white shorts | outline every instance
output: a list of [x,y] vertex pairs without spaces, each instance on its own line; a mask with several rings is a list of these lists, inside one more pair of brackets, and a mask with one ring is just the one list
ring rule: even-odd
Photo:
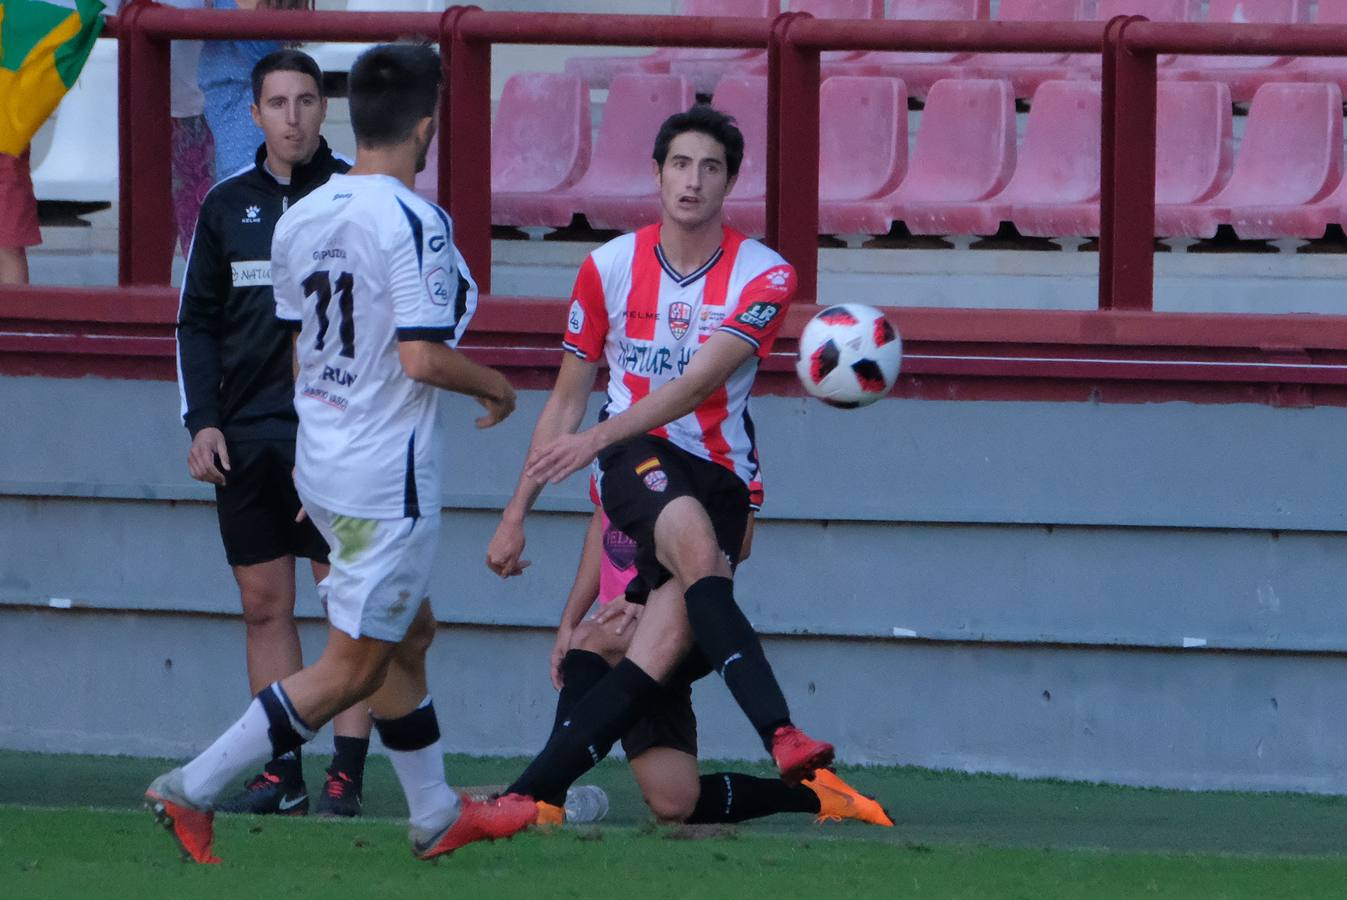
[[438,514],[416,518],[365,519],[333,513],[304,499],[304,508],[330,546],[330,573],[317,587],[331,625],[354,638],[366,637],[395,643],[402,640],[427,595],[441,521]]

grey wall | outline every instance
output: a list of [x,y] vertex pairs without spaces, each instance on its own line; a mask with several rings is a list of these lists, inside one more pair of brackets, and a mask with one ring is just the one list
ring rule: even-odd
[[[763,397],[754,400],[767,475],[767,503],[753,555],[739,577],[740,602],[762,632],[800,724],[837,742],[843,759],[1173,786],[1347,791],[1342,765],[1347,568],[1347,486],[1340,474],[1347,410],[1177,404],[1117,405],[887,401],[866,410],[842,413],[802,399]],[[174,386],[149,382],[0,378],[0,747],[183,755],[203,746],[247,701],[236,593],[220,548],[209,491],[186,478]],[[538,748],[551,717],[546,651],[574,569],[587,506],[582,478],[547,492],[529,525],[528,574],[500,583],[481,564],[499,506],[512,486],[542,396],[529,393],[515,418],[495,431],[475,432],[468,403],[446,402],[446,514],[433,598],[444,627],[432,655],[433,680],[452,749],[477,753],[525,753]],[[698,686],[704,753],[755,758],[762,750],[717,680]],[[311,653],[324,637],[311,586],[299,600]]]

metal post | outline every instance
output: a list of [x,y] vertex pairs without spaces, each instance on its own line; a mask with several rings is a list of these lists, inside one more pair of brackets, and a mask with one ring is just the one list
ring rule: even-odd
[[475,6],[454,9],[459,15],[443,19],[451,30],[441,35],[442,51],[448,58],[448,116],[442,118],[439,197],[454,219],[455,243],[467,262],[482,293],[489,293],[491,282],[491,145],[490,141],[491,109],[490,87],[491,47],[490,42],[466,40],[462,27],[463,18],[481,10]]
[[793,265],[798,275],[798,300],[812,302],[817,299],[819,163],[819,108],[820,52],[816,49],[795,47],[788,38],[792,23],[811,17],[804,13],[781,16],[774,22],[769,45],[769,136],[767,190],[767,241]]
[[1131,53],[1125,48],[1121,36],[1131,23],[1145,20],[1142,16],[1116,17],[1106,27],[1103,50],[1101,188],[1099,267],[1099,309],[1152,310],[1153,302],[1156,142],[1156,56],[1154,52]]
[[176,235],[171,190],[170,41],[149,38],[137,22],[143,7],[139,2],[126,10],[128,27],[118,35],[123,45],[119,53],[119,89],[124,92],[119,101],[122,111],[120,140],[122,182],[120,187],[119,282],[123,284],[167,284],[171,281],[172,249]]

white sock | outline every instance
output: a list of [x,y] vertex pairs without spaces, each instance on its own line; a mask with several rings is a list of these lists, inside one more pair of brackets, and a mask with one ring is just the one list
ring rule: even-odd
[[208,805],[227,787],[251,769],[271,759],[273,755],[267,715],[258,699],[253,698],[242,717],[201,754],[183,767],[184,778],[183,785],[186,798],[195,804]]
[[[388,750],[390,759],[406,798],[409,810],[409,823],[412,827],[425,832],[439,831],[456,819],[460,803],[458,794],[446,782],[441,741],[437,738],[431,745],[412,751]],[[418,709],[428,706],[432,698],[428,695]]]

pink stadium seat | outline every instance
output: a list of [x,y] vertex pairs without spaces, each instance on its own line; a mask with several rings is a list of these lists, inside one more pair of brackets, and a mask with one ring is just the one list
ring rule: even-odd
[[859,203],[823,202],[820,212],[820,231],[835,234],[886,234],[894,220],[902,220],[914,234],[991,234],[998,230],[1001,210],[984,202],[1004,189],[1016,164],[1016,123],[1013,93],[1005,80],[951,79],[938,82],[930,89],[921,119],[908,173],[897,190],[874,201]]
[[[516,221],[516,203],[533,201],[541,194],[562,190],[577,181],[589,164],[591,139],[589,90],[577,76],[558,73],[519,73],[508,78],[492,123],[491,166],[494,224],[508,224]],[[428,199],[436,201],[438,142],[432,142],[425,169],[416,175],[416,191]]]
[[[788,0],[788,11],[809,13],[816,18],[869,19],[883,18],[884,0]],[[765,76],[767,72],[767,60],[765,54],[750,61],[730,64],[730,70],[737,74],[760,75]],[[860,58],[861,52],[843,51],[825,51],[820,55],[824,64],[842,60],[854,60]],[[694,68],[694,63],[684,63],[675,67],[674,71],[685,74]]]
[[[1292,62],[1290,57],[1216,56],[1193,56],[1180,58],[1175,66],[1167,68],[1166,77],[1202,81],[1217,80],[1229,84],[1234,102],[1248,102],[1262,83],[1278,80],[1288,80],[1293,77],[1289,70]],[[1310,0],[1211,0],[1207,15],[1208,22],[1271,24],[1305,23],[1309,21]]]
[[[961,63],[971,56],[966,53],[913,52],[896,52],[878,51],[864,54],[855,60],[823,63],[821,75],[825,78],[840,75],[884,75],[903,79],[911,96],[924,99],[932,84],[943,78],[962,77],[965,73]],[[990,0],[892,0],[887,16],[889,20],[968,21],[987,19],[990,13]]]
[[[892,190],[904,175],[907,153],[907,108],[905,88],[897,79],[841,76],[829,79],[820,88],[820,210],[878,197]],[[765,160],[753,153],[752,134],[746,130],[746,156],[740,179],[726,206],[727,223],[749,235],[760,235],[765,232]],[[761,149],[766,150],[766,84],[762,78],[762,134]],[[717,107],[730,111],[729,106],[717,101]]]
[[1098,228],[1097,208],[1100,190],[1101,100],[1099,83],[1084,81],[1049,81],[1041,85],[1033,98],[1017,169],[1006,189],[991,202],[1010,211],[1001,217],[1012,221],[1021,234],[1033,236],[1071,236],[1093,234]]
[[[1196,22],[1201,20],[1202,0],[1099,0],[1094,18],[1103,22],[1121,15],[1141,15],[1154,22]],[[1069,60],[1069,66],[1082,68],[1090,73],[1091,77],[1100,77],[1101,57],[1097,54],[1073,54]],[[1177,58],[1171,54],[1157,58],[1158,66],[1172,65]]]
[[[725,48],[660,48],[652,53],[640,56],[573,57],[565,61],[565,70],[582,78],[592,87],[601,88],[607,87],[615,75],[625,73],[683,74],[700,93],[710,93],[719,75],[731,63],[763,55],[761,50]],[[679,10],[683,16],[707,16],[763,17],[777,15],[779,0],[683,0]]]
[[764,230],[767,158],[767,102],[768,86],[766,76],[728,75],[715,88],[713,106],[735,118],[745,140],[745,154],[736,183],[730,194],[725,207],[727,222],[732,226],[753,234],[762,234]]
[[[1305,56],[1293,59],[1292,63],[1283,70],[1288,79],[1312,82],[1333,82],[1347,92],[1347,57],[1325,57]],[[1316,24],[1347,25],[1347,3],[1321,0],[1314,20]]]
[[1260,87],[1252,102],[1241,146],[1228,184],[1206,203],[1157,205],[1156,232],[1161,235],[1206,238],[1214,237],[1218,224],[1231,224],[1241,238],[1321,237],[1327,224],[1340,218],[1342,196],[1329,196],[1341,184],[1343,168],[1343,136],[1342,93],[1335,84],[1272,83]]
[[576,183],[562,190],[534,193],[501,193],[493,196],[494,221],[513,225],[561,227],[569,224],[574,212],[585,212],[594,228],[622,227],[606,217],[604,202],[631,205],[644,222],[657,213],[658,204],[649,156],[654,135],[665,118],[690,107],[695,98],[689,85],[680,76],[666,75],[628,74],[616,76],[611,86],[588,169]]
[[[1048,80],[1089,77],[1089,73],[1071,65],[1069,54],[1037,53],[993,53],[975,55],[967,61],[970,77],[991,78],[1004,78],[1010,80],[1017,97],[1026,98],[1034,95],[1039,85]],[[998,21],[1077,21],[1091,19],[1095,3],[1091,0],[1002,0],[997,15]]]

